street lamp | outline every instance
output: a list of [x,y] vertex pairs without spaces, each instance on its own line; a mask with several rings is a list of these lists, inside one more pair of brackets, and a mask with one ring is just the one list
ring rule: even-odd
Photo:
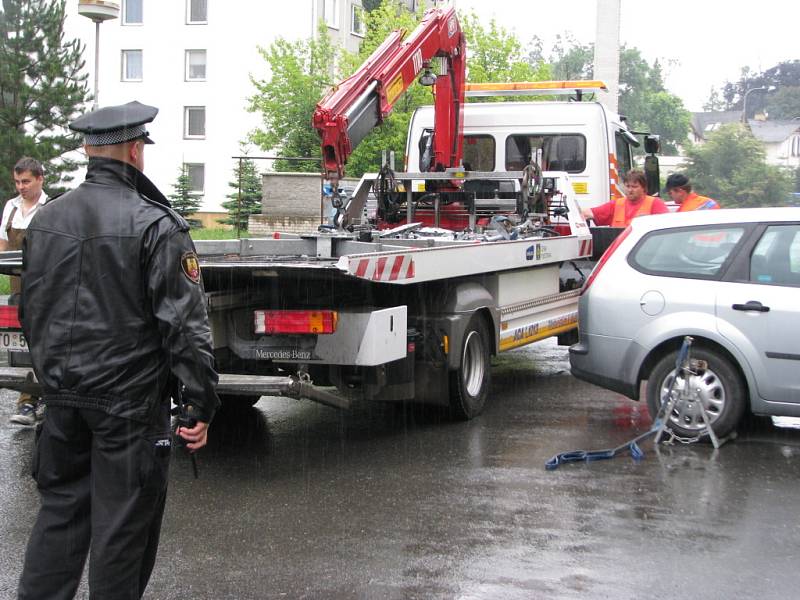
[[755,91],[771,91],[776,88],[773,86],[764,86],[760,87],[752,88],[745,92],[743,100],[742,123],[747,124],[747,109],[746,111],[747,103],[747,99],[749,94]]
[[78,13],[92,20],[95,24],[95,41],[94,94],[93,111],[99,107],[99,57],[100,35],[100,24],[105,21],[117,18],[119,15],[119,3],[108,0],[79,0]]

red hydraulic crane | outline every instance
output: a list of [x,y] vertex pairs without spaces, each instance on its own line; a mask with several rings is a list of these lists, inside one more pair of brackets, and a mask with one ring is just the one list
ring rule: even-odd
[[[461,166],[463,135],[463,113],[465,70],[465,42],[454,7],[428,9],[418,27],[404,40],[406,30],[400,29],[395,31],[383,42],[354,74],[335,87],[318,103],[313,116],[313,124],[321,138],[324,175],[334,183],[333,188],[344,173],[344,166],[352,151],[374,127],[380,124],[390,113],[395,103],[421,72],[420,83],[434,86],[435,110],[432,171]],[[438,70],[431,62],[440,62]]]

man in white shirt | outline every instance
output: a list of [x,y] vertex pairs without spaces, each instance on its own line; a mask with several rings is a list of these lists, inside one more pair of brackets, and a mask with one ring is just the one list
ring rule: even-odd
[[[23,157],[16,164],[13,170],[16,189],[19,195],[5,203],[0,224],[0,251],[21,249],[26,229],[40,206],[48,200],[43,190],[43,169],[41,163],[33,158]],[[17,403],[17,413],[10,417],[10,422],[21,425],[33,425],[42,418],[43,412],[38,399],[22,392]],[[11,297],[9,303],[16,303],[20,289],[20,281],[18,277],[10,277]]]

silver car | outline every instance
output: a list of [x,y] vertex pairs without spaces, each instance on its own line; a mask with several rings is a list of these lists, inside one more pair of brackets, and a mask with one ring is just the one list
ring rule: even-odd
[[676,376],[675,361],[684,336],[694,336],[692,355],[704,367],[692,374],[689,388],[694,396],[671,413],[669,426],[677,436],[696,437],[704,427],[703,408],[716,434],[722,437],[734,430],[747,410],[757,415],[800,416],[800,208],[761,208],[687,212],[637,218],[615,241],[592,272],[583,289],[579,305],[579,342],[569,349],[572,375],[638,400],[643,381],[647,381],[646,394],[650,415],[655,415]]

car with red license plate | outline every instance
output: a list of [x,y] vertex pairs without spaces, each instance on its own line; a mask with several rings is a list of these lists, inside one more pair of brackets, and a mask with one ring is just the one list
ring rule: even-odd
[[[677,435],[696,438],[704,428],[703,410],[716,434],[721,437],[733,432],[745,414],[800,417],[800,212],[800,208],[756,208],[678,213],[637,218],[611,245],[585,282],[579,303],[579,342],[569,348],[571,369],[575,377],[639,400],[643,381],[649,410],[653,417],[667,397],[676,376],[681,389],[691,390],[688,401],[679,403],[669,416],[669,428]],[[691,373],[688,388],[675,368],[676,356],[686,335],[694,337],[692,355],[701,367]]]

